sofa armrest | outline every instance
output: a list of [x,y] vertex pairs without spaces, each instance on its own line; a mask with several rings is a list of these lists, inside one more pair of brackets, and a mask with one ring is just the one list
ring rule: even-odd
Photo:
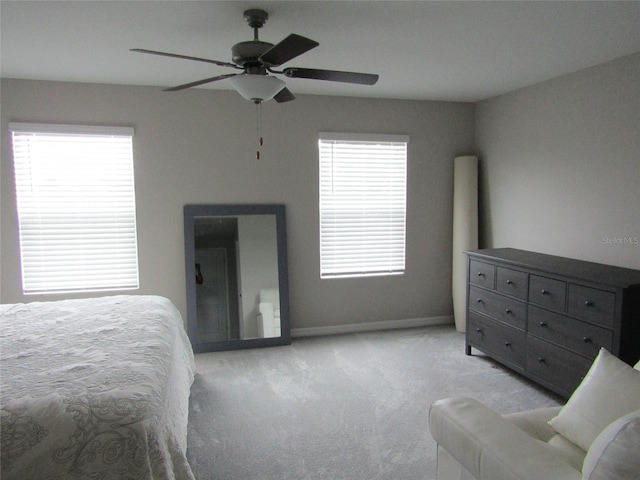
[[581,480],[581,472],[571,466],[553,451],[553,447],[532,437],[494,411],[474,399],[463,397],[457,397],[437,401],[432,405],[429,414],[429,426],[432,434],[438,445],[442,447],[478,480],[538,480],[543,479],[566,480]]

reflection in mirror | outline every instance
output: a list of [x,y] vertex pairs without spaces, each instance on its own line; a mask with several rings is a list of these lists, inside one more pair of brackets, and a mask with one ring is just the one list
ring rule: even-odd
[[196,352],[288,344],[290,340],[289,332],[285,226],[284,205],[186,205],[185,210],[185,242],[187,285],[187,320],[189,336]]

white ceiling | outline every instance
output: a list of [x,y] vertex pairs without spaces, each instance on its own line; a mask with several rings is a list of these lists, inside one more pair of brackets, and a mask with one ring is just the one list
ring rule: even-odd
[[[378,73],[381,80],[374,86],[360,86],[312,80],[284,79],[292,93],[434,100],[477,101],[636,52],[640,52],[640,1],[545,1],[541,2],[487,1],[207,1],[0,1],[0,76],[14,78],[139,85],[170,86],[237,71],[199,62],[133,53],[128,50],[135,47],[227,61],[231,61],[230,47],[235,43],[252,39],[254,34],[243,19],[243,10],[260,7],[271,15],[259,38],[275,44],[293,32],[318,41],[320,46],[282,66],[291,66]],[[201,88],[231,88],[225,80]]]

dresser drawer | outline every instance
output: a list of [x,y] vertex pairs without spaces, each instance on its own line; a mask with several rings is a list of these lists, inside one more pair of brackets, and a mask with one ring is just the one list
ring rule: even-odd
[[468,304],[469,309],[483,314],[523,330],[526,328],[526,304],[515,299],[503,296],[494,292],[482,289],[474,286],[470,286]]
[[503,267],[497,267],[496,288],[498,291],[527,301],[528,291],[528,279],[529,275],[527,273]]
[[609,327],[613,327],[613,322],[615,310],[615,293],[574,284],[569,284],[569,289],[568,312],[585,320]]
[[565,310],[566,288],[566,283],[561,281],[536,275],[530,275],[529,284],[529,302],[554,310],[563,312]]
[[472,345],[484,352],[499,360],[520,368],[524,368],[525,354],[525,333],[512,327],[500,323],[484,317],[473,312],[469,312],[468,316],[467,335],[467,341]]
[[474,284],[482,286],[490,289],[494,289],[495,277],[495,266],[475,260],[469,260],[469,281]]
[[529,306],[528,311],[527,329],[528,333],[537,336],[590,358],[595,358],[602,346],[611,352],[613,347],[613,335],[612,331],[582,322],[559,314],[544,310],[534,306]]
[[553,385],[568,396],[572,393],[579,384],[591,365],[592,361],[562,348],[531,336],[527,338],[526,367],[527,371],[539,378]]

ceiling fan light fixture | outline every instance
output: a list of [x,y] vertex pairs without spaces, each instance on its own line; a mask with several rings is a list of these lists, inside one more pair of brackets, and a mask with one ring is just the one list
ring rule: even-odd
[[230,82],[234,89],[244,98],[252,101],[257,104],[271,99],[285,87],[285,82],[273,76],[252,74],[242,74],[231,77]]

